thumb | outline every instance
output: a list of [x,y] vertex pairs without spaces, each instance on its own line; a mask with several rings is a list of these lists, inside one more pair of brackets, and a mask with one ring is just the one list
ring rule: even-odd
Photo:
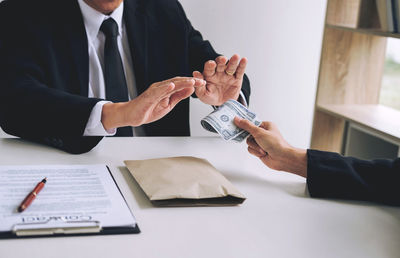
[[234,120],[235,125],[242,129],[243,129],[248,132],[255,137],[261,133],[263,129],[262,129],[258,127],[248,120],[236,116]]

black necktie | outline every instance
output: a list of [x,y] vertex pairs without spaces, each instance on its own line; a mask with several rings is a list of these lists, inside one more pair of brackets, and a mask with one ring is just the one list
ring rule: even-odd
[[[128,91],[121,57],[118,48],[117,38],[118,36],[118,25],[111,17],[102,23],[100,30],[105,34],[106,38],[104,50],[104,72],[106,91],[106,99],[113,102],[124,102],[128,101]],[[115,136],[133,136],[132,128],[128,126],[129,127],[124,127],[118,128]]]

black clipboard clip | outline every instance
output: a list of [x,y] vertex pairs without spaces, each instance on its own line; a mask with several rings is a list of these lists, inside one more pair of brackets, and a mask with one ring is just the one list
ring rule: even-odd
[[[20,237],[29,236],[40,236],[63,235],[91,234],[101,233],[102,227],[100,221],[90,220],[77,220],[69,221],[59,217],[49,217],[47,220],[39,222],[23,223],[19,223],[14,225],[12,229],[12,233],[16,236]],[[62,225],[59,224],[62,223]]]

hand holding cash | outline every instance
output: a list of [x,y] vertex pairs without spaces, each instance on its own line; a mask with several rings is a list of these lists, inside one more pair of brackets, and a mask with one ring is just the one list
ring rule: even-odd
[[249,110],[244,106],[238,102],[234,100],[229,100],[226,102],[207,116],[201,120],[201,124],[205,130],[212,132],[217,133],[225,140],[228,141],[232,140],[238,142],[242,142],[250,134],[244,130],[237,127],[234,123],[234,118],[237,116],[248,120],[257,126],[258,126],[262,123],[257,117],[255,113]]

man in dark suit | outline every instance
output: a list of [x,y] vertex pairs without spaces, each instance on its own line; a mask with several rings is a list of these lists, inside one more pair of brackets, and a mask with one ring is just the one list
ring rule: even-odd
[[245,120],[236,117],[235,122],[237,126],[249,132],[251,135],[247,140],[248,150],[251,154],[259,158],[266,165],[275,170],[284,171],[298,175],[307,178],[307,183],[309,192],[312,197],[329,198],[337,198],[359,200],[374,201],[392,205],[400,206],[400,159],[390,160],[379,160],[367,161],[349,157],[344,157],[336,153],[326,152],[314,150],[307,150],[295,148],[289,145],[284,139],[275,125],[269,122],[263,122],[260,128]]
[[0,125],[7,133],[27,139],[44,143],[72,153],[82,153],[91,150],[105,136],[186,136],[190,135],[189,120],[189,96],[197,97],[206,104],[216,106],[220,105],[229,99],[237,99],[245,103],[249,102],[250,86],[245,71],[247,60],[236,55],[229,59],[216,53],[208,41],[203,40],[201,34],[193,28],[178,1],[170,0],[7,0],[1,3],[0,69]]

